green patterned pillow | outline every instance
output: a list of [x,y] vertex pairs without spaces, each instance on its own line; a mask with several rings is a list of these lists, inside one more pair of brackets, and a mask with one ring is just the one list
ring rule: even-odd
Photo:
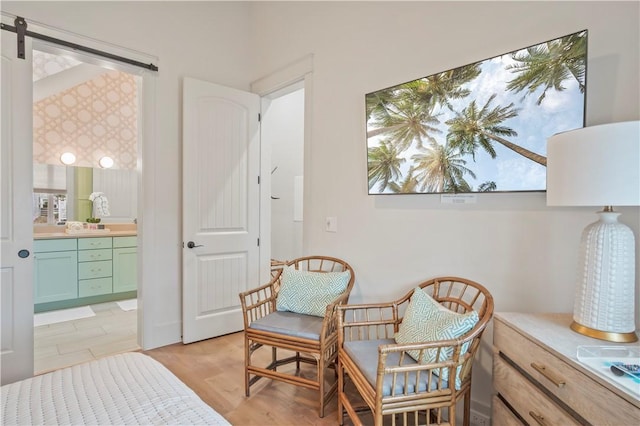
[[[445,340],[459,338],[472,329],[478,321],[478,314],[475,310],[465,314],[460,314],[447,309],[418,287],[414,291],[398,331],[395,335],[396,343],[405,344]],[[423,362],[427,363],[436,362],[437,349],[423,351]],[[444,360],[452,356],[454,348],[450,347],[443,350],[440,354],[440,360]],[[460,389],[461,383],[459,376],[461,367],[459,366],[456,372],[456,388]],[[420,351],[408,351],[408,354],[418,361]],[[443,380],[448,380],[448,368],[443,371]],[[463,355],[468,349],[469,343],[465,343],[462,348]]]
[[281,278],[281,287],[276,300],[276,310],[281,311],[287,311],[316,316],[324,317],[327,306],[346,290],[350,277],[350,271],[336,272],[313,272],[296,269],[292,266],[286,266],[283,270]]

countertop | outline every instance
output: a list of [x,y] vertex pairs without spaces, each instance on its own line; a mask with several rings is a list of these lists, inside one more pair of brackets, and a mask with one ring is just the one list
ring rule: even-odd
[[34,233],[33,240],[50,239],[73,238],[103,237],[118,236],[136,236],[138,232],[134,231],[111,231],[106,233],[93,233],[73,234],[69,234],[65,232],[36,233]]
[[105,228],[109,230],[109,232],[81,233],[65,233],[65,226],[44,225],[34,226],[33,236],[34,240],[51,239],[76,238],[106,237],[123,236],[137,236],[137,224],[105,224]]

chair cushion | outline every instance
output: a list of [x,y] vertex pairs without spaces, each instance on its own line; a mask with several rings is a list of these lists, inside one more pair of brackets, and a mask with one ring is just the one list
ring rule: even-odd
[[[353,341],[345,342],[343,346],[346,352],[361,371],[369,383],[375,387],[376,383],[378,359],[378,346],[395,343],[394,339],[381,339],[377,340],[371,340]],[[415,393],[417,383],[417,392],[422,392],[426,391],[428,383],[428,375],[423,371],[420,375],[420,380],[418,384],[415,372],[409,373],[405,385],[405,374],[397,374],[393,395],[403,394],[406,386],[407,393]],[[392,395],[393,377],[392,373],[384,376],[382,388],[383,396],[388,396]],[[388,354],[386,361],[386,365],[391,366],[399,366],[400,352],[393,352]],[[414,365],[418,363],[413,358],[404,356],[403,365]],[[432,380],[431,390],[437,389],[437,380]],[[449,385],[443,380],[443,388]]]
[[327,306],[346,290],[350,277],[350,271],[336,272],[318,272],[299,270],[292,266],[285,266],[281,278],[281,286],[276,299],[276,310],[281,311],[288,311],[303,314],[324,317]]
[[289,336],[315,340],[319,340],[322,327],[323,318],[291,312],[285,312],[275,311],[259,319],[252,322],[248,327],[258,330],[277,333]]
[[[447,309],[418,287],[414,290],[398,331],[395,335],[396,342],[404,344],[439,341],[459,338],[472,329],[478,321],[479,317],[476,311],[460,314]],[[437,349],[430,349],[423,352],[423,363],[431,363],[436,361]],[[453,346],[441,351],[439,362],[450,358],[453,353]],[[458,390],[462,384],[459,375],[461,367],[457,367],[455,385]],[[419,351],[408,351],[410,356],[419,361]],[[442,369],[443,380],[448,380],[448,369]],[[466,353],[469,343],[465,343],[460,350],[462,354]]]

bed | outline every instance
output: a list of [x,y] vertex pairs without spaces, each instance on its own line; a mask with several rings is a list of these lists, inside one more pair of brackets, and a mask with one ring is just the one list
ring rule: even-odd
[[7,385],[1,386],[1,397],[2,425],[147,425],[151,424],[174,425],[231,425],[228,421],[204,402],[188,387],[159,362],[142,353],[133,352],[110,356],[94,361],[62,369]]

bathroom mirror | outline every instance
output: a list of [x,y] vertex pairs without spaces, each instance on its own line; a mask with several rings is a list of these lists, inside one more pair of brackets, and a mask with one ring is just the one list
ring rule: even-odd
[[62,224],[68,221],[85,221],[89,217],[95,217],[89,197],[92,192],[103,192],[108,202],[109,215],[100,217],[102,223],[133,223],[137,216],[137,170],[123,169],[105,169],[43,164],[34,164],[33,199],[33,219],[34,225],[43,224],[53,225]]

